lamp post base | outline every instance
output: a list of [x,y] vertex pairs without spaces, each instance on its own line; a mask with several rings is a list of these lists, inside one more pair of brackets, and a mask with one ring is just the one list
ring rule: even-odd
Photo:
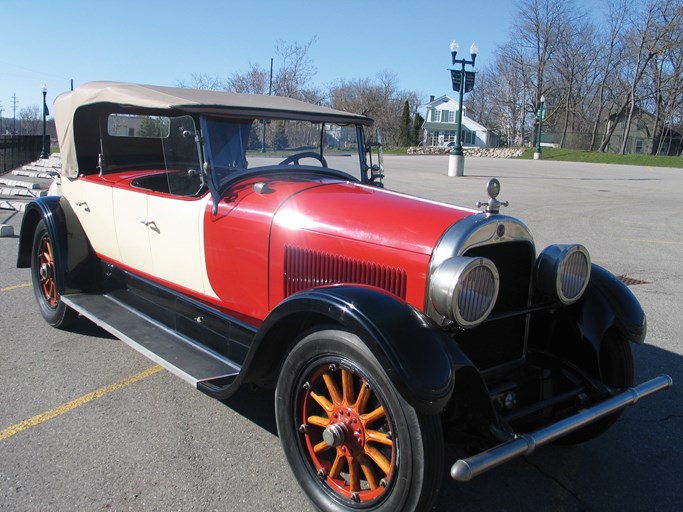
[[464,176],[464,155],[449,154],[448,172],[448,176]]
[[537,151],[533,153],[535,154],[534,155],[533,158],[534,160],[538,160],[542,159],[542,153]]

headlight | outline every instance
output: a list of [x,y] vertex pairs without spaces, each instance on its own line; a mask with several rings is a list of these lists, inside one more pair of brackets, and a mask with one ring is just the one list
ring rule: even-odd
[[430,291],[430,299],[434,308],[441,316],[454,321],[463,328],[471,328],[477,326],[487,318],[495,304],[499,288],[499,276],[495,265],[488,259],[481,257],[472,258],[468,257],[453,257],[444,261],[436,270],[432,276]]
[[546,248],[538,257],[536,271],[537,286],[541,293],[552,300],[558,301],[565,305],[573,304],[582,296],[588,284],[590,278],[591,264],[589,253],[583,245],[575,244],[573,245],[553,245]]

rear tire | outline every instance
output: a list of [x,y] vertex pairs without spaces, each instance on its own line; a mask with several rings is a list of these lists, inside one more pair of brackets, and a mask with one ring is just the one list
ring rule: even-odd
[[293,472],[306,494],[321,511],[349,510],[362,511],[428,511],[437,495],[442,478],[443,456],[443,434],[439,415],[422,415],[406,402],[395,389],[385,371],[360,338],[348,332],[336,330],[317,330],[302,338],[286,358],[277,383],[275,405],[278,431],[283,448]]
[[55,264],[56,258],[56,250],[43,219],[37,225],[34,234],[31,261],[31,270],[33,289],[41,314],[47,323],[56,328],[65,328],[72,324],[79,314],[64,304],[57,289]]

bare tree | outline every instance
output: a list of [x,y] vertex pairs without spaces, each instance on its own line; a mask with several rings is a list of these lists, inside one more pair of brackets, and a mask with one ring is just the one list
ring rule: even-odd
[[[632,27],[626,38],[628,47],[631,51],[632,57],[632,63],[628,96],[626,100],[627,113],[622,141],[619,154],[625,153],[636,108],[639,100],[638,95],[638,89],[652,60],[662,50],[662,43],[669,25],[662,22],[662,18],[670,7],[672,2],[668,0],[662,2],[650,0],[640,15],[632,19]],[[674,0],[677,4],[680,0]]]
[[533,68],[533,72],[530,77],[531,83],[527,87],[533,91],[533,103],[527,107],[529,111],[535,112],[540,104],[540,98],[549,92],[545,82],[546,72],[555,54],[561,46],[566,44],[567,30],[577,20],[585,16],[584,12],[578,8],[573,0],[519,0],[517,7],[517,15],[513,24],[512,36],[518,40],[511,40],[508,44],[518,44]]
[[310,87],[317,70],[312,61],[309,55],[310,48],[317,42],[317,37],[315,37],[303,44],[297,42],[289,43],[282,40],[277,41],[276,54],[280,64],[274,76],[274,94],[281,96],[296,98],[300,98],[303,96],[302,91]]
[[21,108],[18,115],[20,122],[20,132],[26,135],[38,135],[42,133],[42,127],[41,110],[38,105],[32,105]]
[[250,63],[249,68],[245,73],[234,73],[229,76],[224,87],[230,91],[239,93],[266,94],[270,93],[270,82],[269,71],[259,66],[258,64]]
[[417,93],[398,89],[398,79],[395,74],[382,70],[374,80],[366,78],[350,80],[340,80],[329,87],[329,102],[332,107],[341,110],[363,114],[374,119],[377,127],[381,129],[384,142],[391,146],[398,146],[400,142],[400,123],[404,104],[408,102],[410,111],[413,116],[421,102]]
[[177,80],[174,84],[178,87],[209,90],[220,90],[225,88],[225,84],[223,80],[216,75],[212,75],[205,73],[192,73],[189,79],[183,80]]
[[[603,57],[602,64],[594,67],[598,71],[599,83],[596,93],[597,109],[594,118],[589,149],[593,150],[596,144],[598,131],[601,124],[607,125],[607,121],[613,112],[616,89],[615,71],[623,60],[623,47],[621,43],[621,37],[624,29],[629,8],[631,4],[630,0],[614,0],[607,3],[606,12],[608,30],[603,30],[596,32],[597,46],[595,51]],[[602,152],[606,146],[606,142],[600,145]],[[600,33],[605,34],[600,38]],[[602,114],[606,114],[605,119]]]

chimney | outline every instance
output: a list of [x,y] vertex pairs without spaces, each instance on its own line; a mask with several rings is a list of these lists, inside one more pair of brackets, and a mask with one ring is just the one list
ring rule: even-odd
[[433,102],[435,100],[435,96],[434,95],[430,95],[430,100],[428,101]]

